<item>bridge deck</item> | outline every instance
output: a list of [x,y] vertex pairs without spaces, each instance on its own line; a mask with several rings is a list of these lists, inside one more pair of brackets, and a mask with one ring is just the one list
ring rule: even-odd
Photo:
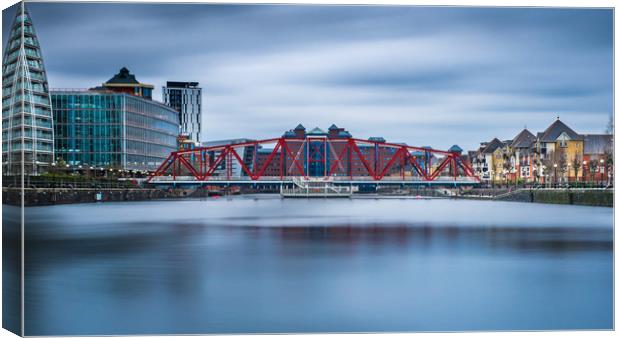
[[[316,183],[327,183],[337,185],[418,185],[428,186],[449,185],[476,185],[480,183],[476,178],[466,177],[439,177],[434,180],[426,180],[419,178],[391,178],[385,177],[379,181],[368,177],[338,177],[331,177],[322,180],[314,178]],[[179,176],[175,177],[167,176],[154,177],[149,183],[159,185],[251,185],[274,184],[294,184],[297,177],[294,176],[281,178],[279,177],[263,177],[253,181],[250,177],[225,178],[213,177],[203,180],[198,180],[191,176]]]

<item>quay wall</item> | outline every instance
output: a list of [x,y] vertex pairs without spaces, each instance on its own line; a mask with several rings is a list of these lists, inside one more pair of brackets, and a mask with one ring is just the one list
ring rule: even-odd
[[520,189],[513,192],[497,196],[492,199],[496,200],[529,202],[542,203],[565,204],[599,206],[613,207],[613,190],[562,189],[544,189],[536,190]]
[[[142,189],[138,188],[134,189],[111,189],[77,188],[73,189],[65,188],[26,188],[24,191],[24,202],[25,206],[37,206],[61,204],[86,203],[117,201],[137,201],[158,199],[174,197],[174,195],[167,191],[156,189]],[[17,188],[5,188],[3,190],[3,204],[15,205],[19,206],[21,203],[21,189]]]

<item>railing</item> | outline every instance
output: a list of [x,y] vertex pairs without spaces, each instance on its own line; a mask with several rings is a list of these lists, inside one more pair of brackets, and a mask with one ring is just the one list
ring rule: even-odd
[[[193,176],[180,176],[158,176],[153,178],[150,182],[225,182],[229,181],[234,182],[250,182],[273,181],[290,182],[301,188],[314,184],[319,184],[331,182],[366,182],[370,183],[393,182],[412,182],[429,183],[434,182],[424,179],[423,177],[411,176],[403,178],[395,176],[391,177],[386,176],[379,180],[375,180],[373,177],[365,176],[353,176],[352,178],[348,176],[326,177],[318,177],[311,180],[307,180],[302,176],[262,176],[255,180],[248,176],[238,176],[234,177],[218,176],[210,176],[202,180],[198,179]],[[440,176],[435,179],[436,183],[465,182],[478,183],[477,179],[473,177],[466,177]]]

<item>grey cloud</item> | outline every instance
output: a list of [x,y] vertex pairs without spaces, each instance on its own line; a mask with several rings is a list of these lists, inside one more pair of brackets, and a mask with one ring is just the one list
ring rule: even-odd
[[[446,148],[456,143],[469,150],[491,137],[512,138],[524,124],[532,130],[544,129],[558,114],[579,132],[601,132],[612,110],[613,12],[608,9],[432,7],[387,6],[194,5],[30,3],[29,7],[39,34],[51,87],[90,87],[105,81],[123,66],[127,66],[141,81],[156,84],[155,97],[166,80],[199,81],[204,89],[204,122],[206,139],[241,137],[259,138],[276,136],[300,122],[308,126],[328,127],[332,122],[347,128],[357,137],[383,136],[391,140]],[[14,12],[9,9],[3,12],[4,40]]]

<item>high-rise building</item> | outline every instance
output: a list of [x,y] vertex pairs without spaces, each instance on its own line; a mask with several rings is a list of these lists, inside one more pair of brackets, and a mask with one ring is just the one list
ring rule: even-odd
[[72,168],[81,166],[85,169],[92,167],[98,169],[155,170],[171,152],[177,150],[178,123],[176,111],[162,103],[131,94],[116,92],[104,89],[82,90],[51,90],[54,118],[56,156]]
[[12,25],[5,51],[2,76],[3,80],[2,117],[2,152],[3,174],[8,175],[16,175],[22,173],[29,175],[36,175],[46,172],[54,159],[54,137],[52,125],[52,114],[47,79],[39,42],[30,16],[22,1],[18,6],[15,19]]
[[180,128],[179,133],[186,136],[193,141],[201,143],[201,122],[202,90],[199,86],[198,82],[169,82],[162,88],[163,102],[176,110],[178,114]]

